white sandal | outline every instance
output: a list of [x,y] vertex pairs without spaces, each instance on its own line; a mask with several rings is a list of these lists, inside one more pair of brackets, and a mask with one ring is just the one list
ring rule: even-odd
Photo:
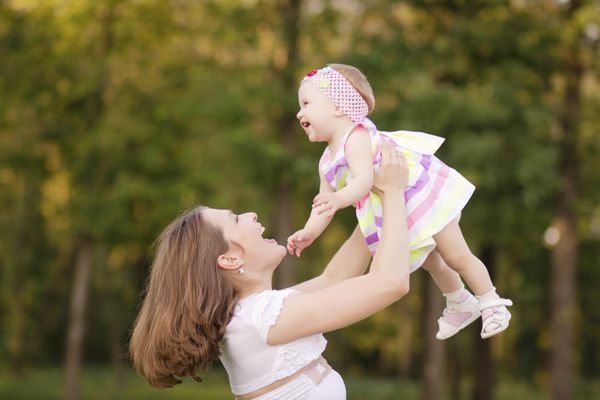
[[[485,339],[495,335],[503,331],[508,328],[511,317],[511,314],[506,307],[514,305],[510,299],[499,298],[478,303],[478,309],[482,312],[486,309],[494,307],[493,313],[483,319],[482,315],[482,324],[481,337]],[[488,332],[485,331],[491,324],[497,324],[496,328]]]
[[[440,340],[444,340],[453,336],[480,317],[480,312],[477,299],[470,293],[468,297],[460,303],[447,301],[443,314],[438,320],[438,325],[439,329],[435,337]],[[452,323],[452,318],[460,318],[461,314],[465,314],[468,318],[460,323]]]

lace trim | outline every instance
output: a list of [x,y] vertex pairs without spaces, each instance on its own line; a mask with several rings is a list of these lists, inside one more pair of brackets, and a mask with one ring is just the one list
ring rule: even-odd
[[322,354],[326,347],[327,343],[326,339],[320,334],[314,335],[299,339],[289,343],[279,346],[273,367],[272,372],[274,379],[277,380],[291,375],[317,358]]
[[[327,344],[326,339],[320,334],[305,337],[282,345],[274,346],[277,350],[271,373],[274,381],[290,375],[320,356],[325,349]],[[261,293],[252,299],[254,303],[252,306],[252,322],[265,342],[271,328],[276,322],[282,308],[285,299],[290,295],[297,292],[295,289],[285,289],[280,291],[274,290]]]

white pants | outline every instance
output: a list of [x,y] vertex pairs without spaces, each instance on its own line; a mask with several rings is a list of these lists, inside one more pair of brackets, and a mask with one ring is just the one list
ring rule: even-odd
[[299,376],[295,379],[276,389],[255,399],[256,400],[346,400],[346,391],[344,382],[341,376],[335,370],[331,370],[323,380],[318,385],[311,379],[303,374]]

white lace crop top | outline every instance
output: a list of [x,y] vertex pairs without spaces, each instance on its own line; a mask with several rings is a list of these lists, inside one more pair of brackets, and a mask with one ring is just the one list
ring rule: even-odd
[[222,342],[220,359],[228,374],[232,393],[238,395],[249,393],[268,385],[275,381],[291,375],[320,356],[325,349],[327,342],[321,333],[306,337],[282,345],[270,346],[265,342],[271,327],[275,324],[285,299],[291,294],[298,291],[291,289],[284,290],[267,290],[241,299],[235,307],[232,319],[228,325]]

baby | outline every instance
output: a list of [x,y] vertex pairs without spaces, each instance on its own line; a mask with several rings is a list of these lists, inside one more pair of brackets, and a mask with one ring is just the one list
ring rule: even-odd
[[[319,193],[314,199],[310,216],[304,227],[290,236],[287,242],[288,251],[298,256],[325,230],[337,210],[354,204],[359,225],[371,253],[375,253],[380,238],[383,217],[380,197],[372,190],[373,179],[381,161],[381,148],[384,140],[392,144],[405,156],[409,167],[409,186],[405,192],[405,200],[411,250],[410,259],[411,272],[423,265],[446,296],[446,307],[438,323],[437,339],[448,339],[482,315],[481,338],[488,338],[503,331],[508,327],[511,315],[506,307],[512,305],[512,300],[500,298],[483,263],[470,251],[459,226],[460,214],[474,191],[474,186],[455,170],[445,164],[433,155],[443,142],[443,138],[419,132],[404,131],[388,132],[379,131],[367,116],[374,108],[375,100],[370,84],[364,75],[354,67],[341,64],[331,64],[321,69],[312,71],[301,81],[298,96],[300,108],[297,117],[310,142],[328,142],[319,163],[320,185]],[[461,276],[475,293],[475,297],[465,288]]]

